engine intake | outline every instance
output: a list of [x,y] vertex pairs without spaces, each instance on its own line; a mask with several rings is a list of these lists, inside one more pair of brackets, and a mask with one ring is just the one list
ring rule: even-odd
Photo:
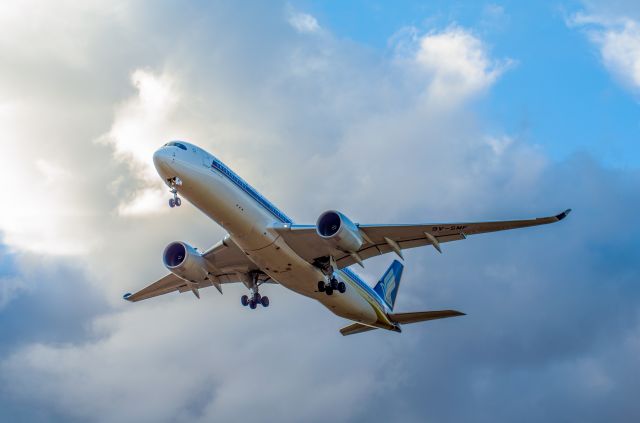
[[165,265],[169,268],[173,268],[177,267],[184,262],[187,256],[186,247],[182,243],[178,242],[174,242],[168,246],[165,250],[164,255],[164,261]]
[[319,236],[326,240],[330,245],[339,250],[350,253],[357,252],[364,243],[362,236],[358,227],[347,217],[343,214],[339,212],[331,210],[321,214],[316,223],[316,230]]
[[166,268],[180,278],[192,282],[202,282],[207,276],[206,262],[202,255],[194,248],[188,244],[183,242],[173,242],[166,247],[163,254],[163,262]]

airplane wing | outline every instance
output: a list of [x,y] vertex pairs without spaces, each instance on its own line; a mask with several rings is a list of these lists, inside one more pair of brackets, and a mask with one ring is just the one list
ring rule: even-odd
[[209,279],[195,284],[186,281],[171,273],[139,291],[133,294],[125,294],[124,299],[135,302],[165,294],[176,291],[181,292],[192,291],[196,293],[198,289],[208,287],[214,285],[213,280],[221,284],[240,282],[242,281],[242,276],[252,271],[258,270],[255,264],[251,262],[233,240],[229,236],[206,251],[203,256],[216,270]]
[[365,260],[369,258],[391,252],[395,252],[402,257],[401,250],[429,245],[433,245],[437,250],[441,252],[440,243],[462,240],[470,235],[535,226],[557,222],[565,218],[572,209],[568,209],[557,215],[547,217],[523,220],[483,222],[418,224],[380,225],[358,225],[365,241],[356,256],[334,249],[317,234],[315,225],[287,225],[277,229],[290,247],[306,260],[312,264],[316,258],[333,255],[339,269],[344,268],[357,263],[358,259]]

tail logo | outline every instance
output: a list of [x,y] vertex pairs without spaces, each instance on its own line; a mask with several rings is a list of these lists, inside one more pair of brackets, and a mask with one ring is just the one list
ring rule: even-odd
[[385,301],[389,304],[393,304],[393,300],[392,295],[396,286],[396,280],[394,272],[389,272],[383,280],[383,284],[385,296]]
[[401,277],[403,270],[403,266],[399,261],[394,261],[373,289],[380,297],[389,307],[392,311],[395,302],[396,296],[400,283]]

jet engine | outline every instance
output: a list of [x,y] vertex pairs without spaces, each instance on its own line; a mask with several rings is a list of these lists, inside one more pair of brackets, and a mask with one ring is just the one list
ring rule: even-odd
[[163,262],[166,268],[180,278],[190,282],[201,282],[207,277],[207,273],[205,260],[202,255],[193,247],[183,242],[173,242],[166,247],[163,253]]
[[347,217],[341,213],[333,210],[322,213],[317,221],[316,228],[318,235],[324,239],[337,249],[345,252],[354,253],[358,251],[365,242],[358,227]]

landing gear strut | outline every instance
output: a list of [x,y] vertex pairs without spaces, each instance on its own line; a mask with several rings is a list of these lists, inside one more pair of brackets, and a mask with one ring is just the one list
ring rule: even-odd
[[170,192],[173,194],[173,198],[169,199],[169,206],[172,208],[178,206],[178,208],[181,204],[181,200],[178,196],[178,194],[177,187],[182,185],[182,181],[177,177],[169,178],[168,182],[171,188]]
[[341,293],[346,293],[346,283],[339,281],[333,276],[328,284],[323,281],[318,281],[318,292],[324,292],[328,295],[333,295],[333,292],[336,290]]
[[334,290],[342,293],[346,292],[346,285],[343,281],[338,281],[334,275],[334,272],[337,267],[334,258],[331,256],[326,256],[314,260],[314,265],[322,271],[325,276],[329,278],[329,282],[321,281],[318,282],[318,291],[326,293],[328,295],[333,295]]
[[241,303],[244,307],[248,305],[251,309],[256,309],[259,304],[266,308],[270,303],[268,296],[261,296],[258,289],[262,282],[259,281],[258,274],[252,275],[251,283],[246,285],[250,286],[251,295],[243,295],[241,298]]

